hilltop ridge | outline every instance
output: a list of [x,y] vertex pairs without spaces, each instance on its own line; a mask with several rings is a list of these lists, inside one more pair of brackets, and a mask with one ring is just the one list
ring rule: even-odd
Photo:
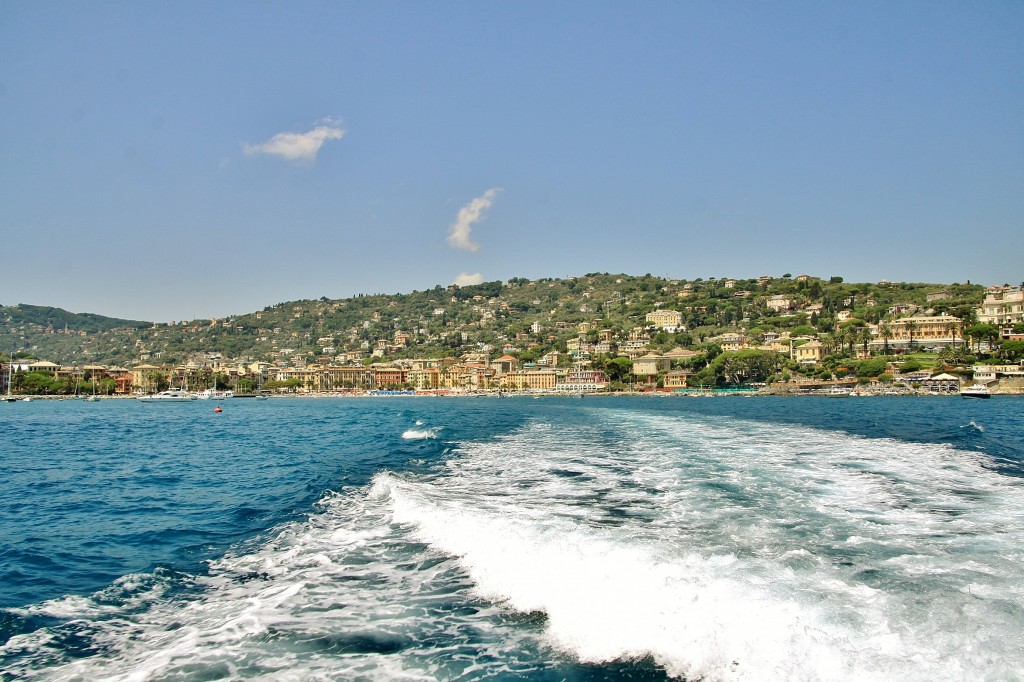
[[733,331],[754,332],[810,327],[824,333],[835,329],[838,316],[874,323],[914,311],[953,315],[969,323],[986,292],[981,285],[895,282],[847,283],[841,278],[789,274],[756,278],[669,279],[650,275],[590,273],[579,277],[530,279],[520,278],[463,286],[436,286],[428,290],[391,294],[363,294],[341,299],[300,300],[267,305],[263,310],[219,319],[159,323],[125,320],[34,305],[0,306],[0,341],[3,347],[65,362],[85,361],[127,364],[143,361],[182,362],[194,354],[203,353],[297,365],[325,358],[341,362],[359,362],[370,358],[437,357],[471,351],[513,352],[524,361],[553,349],[563,349],[567,340],[602,329],[624,339],[633,328],[647,327],[646,316],[656,310],[678,311],[680,323],[661,330],[650,341],[655,347],[692,346],[718,334]]

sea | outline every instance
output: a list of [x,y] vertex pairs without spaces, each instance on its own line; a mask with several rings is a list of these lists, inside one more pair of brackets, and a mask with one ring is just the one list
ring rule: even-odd
[[152,405],[130,400],[20,402],[0,405],[0,680],[901,680],[1024,680],[1024,398],[892,397],[592,397],[415,397],[226,400],[217,414],[211,401]]

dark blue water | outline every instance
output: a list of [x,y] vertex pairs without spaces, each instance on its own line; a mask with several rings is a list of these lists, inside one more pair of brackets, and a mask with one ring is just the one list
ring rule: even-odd
[[69,594],[89,594],[125,574],[166,566],[185,572],[201,571],[207,559],[221,555],[228,546],[284,521],[304,516],[325,491],[366,484],[377,471],[407,469],[411,459],[436,460],[445,450],[444,440],[402,440],[414,414],[431,419],[446,418],[457,407],[458,419],[444,433],[446,440],[489,437],[515,427],[524,415],[480,401],[419,400],[414,410],[397,400],[277,400],[260,402],[236,399],[219,415],[208,402],[144,404],[132,400],[84,401],[42,401],[6,404],[0,414],[3,478],[0,482],[0,545],[4,550],[0,565],[0,607],[21,605]]
[[[121,675],[155,679],[261,677],[283,660],[301,678],[332,670],[344,677],[603,679],[704,675],[716,679],[884,679],[907,673],[898,662],[909,657],[930,680],[998,676],[1024,660],[1002,629],[1024,626],[1024,600],[1006,586],[1020,583],[1024,457],[1024,400],[935,398],[594,398],[431,398],[230,400],[219,415],[210,403],[144,404],[133,401],[37,401],[0,407],[0,643],[0,673],[71,679]],[[957,648],[964,620],[992,641],[992,652],[959,663],[938,648]],[[748,611],[790,633],[814,623],[813,644],[795,635],[765,637],[744,624]],[[707,600],[700,617],[688,611],[695,598]],[[934,590],[932,607],[918,603],[921,591]],[[776,650],[789,651],[786,665],[772,661]],[[136,641],[165,658],[138,653]],[[615,629],[630,620],[655,625]]]

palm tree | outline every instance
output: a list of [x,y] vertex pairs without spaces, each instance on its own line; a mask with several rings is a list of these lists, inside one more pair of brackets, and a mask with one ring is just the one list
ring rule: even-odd
[[913,318],[908,318],[905,322],[905,327],[907,331],[909,339],[908,342],[908,351],[912,350],[913,344],[913,333],[917,330],[918,326],[917,322],[912,319]]
[[892,327],[886,322],[881,322],[878,328],[879,337],[880,335],[883,340],[883,351],[885,355],[889,355],[889,341],[893,336]]
[[872,335],[870,331],[867,327],[860,327],[856,336],[862,345],[864,357],[868,357],[868,345],[872,339]]
[[826,354],[832,354],[836,349],[837,345],[841,345],[837,334],[831,333],[826,333],[819,336],[819,342],[824,346]]
[[947,334],[951,337],[952,341],[952,346],[955,351],[956,347],[956,340],[958,329],[958,324],[956,320],[951,320],[945,324],[945,330]]

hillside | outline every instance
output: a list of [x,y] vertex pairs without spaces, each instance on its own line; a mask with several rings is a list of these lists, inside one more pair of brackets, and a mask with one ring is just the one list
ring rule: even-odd
[[[671,280],[648,275],[593,273],[574,278],[529,280],[521,278],[461,287],[449,286],[402,294],[363,294],[347,299],[301,300],[270,305],[258,312],[217,320],[198,320],[167,325],[72,313],[55,308],[22,305],[0,308],[0,350],[13,349],[62,363],[94,362],[127,365],[147,360],[153,362],[182,362],[194,353],[219,353],[225,357],[264,360],[289,359],[294,364],[353,351],[366,355],[381,345],[384,357],[438,357],[479,350],[501,352],[505,343],[514,345],[518,356],[534,357],[550,349],[564,349],[565,342],[578,335],[578,324],[585,322],[622,336],[645,323],[645,314],[660,308],[680,311],[687,332],[657,335],[652,342],[663,347],[695,345],[721,332],[782,330],[808,325],[822,331],[832,330],[839,311],[871,324],[888,317],[893,307],[948,313],[969,321],[984,295],[984,287],[972,284],[882,283],[846,283],[839,276],[826,279],[805,276],[750,279]],[[787,298],[793,309],[813,308],[812,312],[772,311],[767,305],[771,296]],[[941,292],[945,298],[928,302],[928,296]]]

